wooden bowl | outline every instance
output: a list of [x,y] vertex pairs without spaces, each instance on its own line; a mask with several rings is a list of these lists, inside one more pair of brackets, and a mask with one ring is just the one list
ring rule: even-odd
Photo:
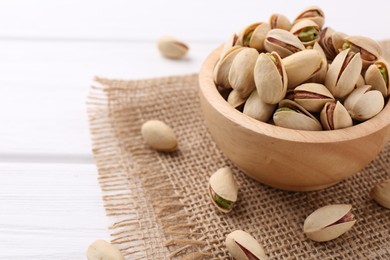
[[372,161],[390,138],[390,102],[387,102],[384,109],[372,119],[349,128],[329,131],[308,131],[288,129],[261,122],[249,117],[238,111],[225,101],[218,91],[213,80],[213,69],[218,59],[221,48],[218,48],[210,54],[202,66],[199,76],[199,91],[201,106],[204,116],[206,125],[214,140],[223,153],[249,176],[258,181],[276,188],[293,191],[309,191],[322,189],[330,186],[356,173]]

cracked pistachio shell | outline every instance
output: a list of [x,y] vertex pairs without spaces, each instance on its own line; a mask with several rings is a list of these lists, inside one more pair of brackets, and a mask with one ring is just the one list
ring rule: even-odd
[[287,99],[283,99],[279,104],[279,108],[275,112],[273,116],[273,120],[275,125],[287,128],[301,130],[319,131],[323,129],[319,121],[305,109],[301,106],[295,102]]
[[263,122],[267,122],[271,117],[275,108],[276,108],[276,105],[268,104],[261,100],[258,94],[256,88],[249,97],[246,102],[244,106],[243,113],[253,118]]
[[264,41],[267,34],[270,29],[271,29],[269,24],[267,23],[262,22],[260,23],[255,23],[250,25],[243,29],[239,36],[237,43],[243,46],[254,48],[260,51],[264,50]]
[[328,27],[322,30],[320,34],[320,40],[319,42],[325,53],[327,57],[327,59],[331,61],[336,57],[343,45],[347,36],[347,35],[340,32],[335,32],[332,28]]
[[288,81],[286,71],[283,64],[280,56],[275,52],[270,53],[262,53],[258,56],[254,70],[254,78],[257,91],[260,98],[263,102],[270,104],[276,104],[284,98],[286,94]]
[[370,196],[379,204],[384,207],[388,209],[390,209],[390,178],[379,183],[373,187],[370,193]]
[[159,120],[149,120],[142,125],[141,130],[142,135],[145,141],[148,145],[154,149],[159,151],[168,152],[175,151],[177,148],[177,140],[175,135],[172,129],[168,125],[163,122]]
[[240,110],[242,110],[242,108],[244,105],[246,101],[246,98],[242,98],[236,90],[232,90],[228,96],[227,101],[230,105],[232,105],[235,109]]
[[293,35],[297,36],[304,45],[305,47],[309,46],[313,46],[315,42],[319,41],[320,37],[320,29],[318,25],[314,22],[310,20],[306,19],[305,19],[298,22],[293,25],[290,31]]
[[290,31],[292,25],[288,18],[285,15],[281,14],[272,14],[270,18],[269,23],[271,27],[271,29],[282,29],[288,31]]
[[345,42],[343,46],[343,49],[349,48],[354,52],[360,52],[363,63],[363,69],[367,69],[369,65],[373,64],[381,56],[382,52],[380,45],[374,40],[370,38],[362,36],[351,36],[345,38]]
[[258,243],[256,239],[246,232],[241,230],[237,230],[232,232],[226,237],[225,244],[229,252],[235,259],[240,260],[253,260],[257,259],[260,260],[264,260],[268,259],[266,255],[262,246]]
[[334,101],[334,97],[324,85],[317,83],[306,83],[296,87],[294,90],[294,101],[299,104],[307,110],[311,112],[317,112],[321,111],[323,107],[327,102]]
[[304,223],[303,230],[307,237],[315,241],[320,242],[328,241],[336,238],[340,236],[349,230],[356,222],[351,212],[352,206],[347,204],[336,204],[334,205],[329,205],[322,207],[318,209],[312,213],[305,219]]
[[390,86],[389,75],[389,71],[388,69],[390,68],[387,62],[383,60],[378,60],[373,64],[369,66],[365,74],[365,83],[372,86],[372,90],[379,90],[385,98],[387,97],[389,92]]
[[334,102],[330,102],[326,103],[321,111],[320,116],[321,122],[324,129],[328,130],[332,130],[345,128],[349,127],[353,125],[353,122],[351,117],[345,107],[338,101],[337,100],[336,105]]
[[[214,205],[222,212],[227,213],[231,211],[233,207],[233,204],[237,201],[238,191],[238,184],[234,178],[233,173],[229,167],[225,167],[218,170],[210,177],[209,182],[209,194]],[[221,205],[217,203],[215,199],[215,194],[221,198],[225,201],[231,202],[231,206],[227,209],[222,207]]]
[[90,260],[122,260],[126,259],[124,257],[118,249],[109,243],[103,240],[97,240],[94,242],[88,247],[87,252],[87,259]]
[[326,87],[328,88],[335,98],[342,98],[346,96],[351,93],[355,86],[358,80],[361,73],[362,67],[362,61],[359,53],[350,52],[349,48],[340,52],[333,61],[330,65],[326,76],[325,83]]
[[238,53],[235,57],[231,65],[229,72],[228,79],[230,84],[233,89],[238,91],[239,95],[243,98],[247,98],[252,92],[255,88],[254,75],[254,69],[257,59],[259,55],[256,49],[252,48],[245,48]]
[[237,41],[238,37],[236,33],[234,33],[224,44],[222,48],[221,54],[220,55],[220,59],[222,59],[226,54],[228,52],[234,47]]
[[318,42],[315,42],[313,46],[313,49],[319,52],[320,55],[322,59],[321,65],[320,69],[307,81],[310,82],[319,83],[324,84],[328,68],[327,58],[322,48],[319,44]]
[[264,46],[266,51],[271,52],[275,51],[283,58],[288,56],[294,53],[299,52],[305,49],[305,47],[297,37],[288,31],[281,29],[272,29],[267,34],[264,42]]
[[358,121],[364,121],[369,119],[373,117],[377,114],[383,109],[384,105],[384,100],[383,96],[380,91],[376,90],[371,90],[371,85],[366,85],[357,88],[344,100],[344,105],[347,110],[352,118]]
[[310,6],[306,8],[294,19],[293,25],[294,24],[295,24],[302,20],[308,19],[314,22],[318,25],[320,29],[323,27],[325,20],[325,16],[323,10],[317,6]]
[[310,49],[306,49],[308,50],[301,51],[287,57],[282,60],[287,74],[288,82],[288,88],[294,88],[300,84],[304,82],[314,76],[322,66],[322,58],[320,53],[316,50]]
[[163,36],[165,37],[161,37],[158,41],[157,46],[162,55],[168,58],[173,59],[180,59],[184,57],[187,53],[189,49],[189,48],[186,44],[175,38],[170,36]]
[[214,69],[214,81],[216,85],[226,88],[231,88],[231,86],[228,79],[229,72],[233,61],[236,56],[240,51],[244,49],[243,47],[239,46],[235,46],[226,51],[226,52],[224,56],[220,58],[220,59],[217,63]]

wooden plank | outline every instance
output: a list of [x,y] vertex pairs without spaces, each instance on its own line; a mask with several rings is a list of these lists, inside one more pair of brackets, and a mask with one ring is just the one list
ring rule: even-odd
[[108,221],[105,216],[98,184],[95,166],[91,165],[61,164],[28,164],[0,163],[0,259],[85,259],[85,253],[89,244],[98,238],[109,239],[107,227]]

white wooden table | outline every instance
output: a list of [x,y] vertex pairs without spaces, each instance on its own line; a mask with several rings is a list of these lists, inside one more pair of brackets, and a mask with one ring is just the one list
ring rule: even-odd
[[[84,259],[87,246],[97,238],[109,239],[108,227],[109,221],[105,216],[97,179],[97,172],[92,158],[85,103],[91,81],[94,75],[115,78],[134,79],[197,72],[208,53],[235,32],[250,23],[257,21],[267,21],[270,14],[277,12],[282,13],[293,19],[298,12],[308,5],[315,4],[323,8],[327,16],[326,25],[349,34],[361,34],[378,40],[390,37],[388,12],[390,5],[388,1],[383,0],[371,5],[364,1],[355,1],[352,8],[349,1],[225,1],[221,0],[207,1],[151,0],[135,1],[115,0],[111,1],[41,0],[2,0],[0,4],[0,259]],[[187,42],[191,49],[187,60],[173,61],[162,58],[155,47],[156,38],[166,34],[173,35]],[[364,11],[364,18],[358,15]]]

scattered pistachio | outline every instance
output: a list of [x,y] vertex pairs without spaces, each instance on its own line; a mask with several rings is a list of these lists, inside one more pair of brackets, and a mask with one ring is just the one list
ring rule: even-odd
[[224,213],[227,213],[231,211],[234,205],[237,200],[238,190],[238,186],[234,178],[233,173],[229,167],[225,167],[218,170],[210,177],[208,191],[211,199],[213,203],[217,208],[219,210]]
[[104,240],[97,240],[94,242],[88,247],[87,252],[87,259],[90,260],[123,260],[125,259],[119,250],[109,243]]
[[189,49],[189,47],[184,43],[171,36],[163,36],[158,40],[157,45],[158,48],[163,56],[164,56],[171,59],[180,59],[184,57],[187,53]]
[[163,122],[159,120],[149,120],[142,125],[141,132],[144,139],[147,144],[151,147],[159,151],[167,152],[171,152],[177,150],[177,142],[176,137],[172,129],[168,125]]
[[264,260],[268,259],[266,255],[262,246],[258,243],[256,239],[246,232],[241,230],[237,230],[232,232],[226,237],[225,244],[229,252],[235,259],[240,260]]
[[390,209],[390,178],[379,183],[373,187],[370,193],[370,196],[380,205],[388,209]]

